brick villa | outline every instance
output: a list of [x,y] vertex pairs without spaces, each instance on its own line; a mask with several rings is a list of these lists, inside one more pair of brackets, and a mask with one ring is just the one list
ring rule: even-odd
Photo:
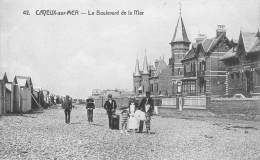
[[143,94],[147,91],[150,91],[152,95],[175,96],[177,91],[177,82],[182,82],[182,94],[187,96],[208,95],[220,97],[227,96],[232,96],[237,93],[240,93],[248,97],[258,95],[260,95],[260,32],[254,33],[240,32],[239,39],[237,43],[227,38],[226,33],[225,25],[218,25],[216,31],[215,37],[209,38],[202,34],[199,34],[194,43],[191,43],[187,35],[184,23],[180,13],[174,32],[173,37],[170,43],[171,49],[171,57],[168,64],[162,59],[156,60],[154,65],[148,65],[147,60],[147,56],[144,57],[143,70],[140,70],[138,58],[136,61],[135,70],[133,74],[134,92],[137,95]]

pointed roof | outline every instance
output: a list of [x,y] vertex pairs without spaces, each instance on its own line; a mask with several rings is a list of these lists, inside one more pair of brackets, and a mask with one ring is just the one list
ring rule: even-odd
[[160,73],[161,73],[163,69],[167,68],[167,66],[166,62],[162,59],[161,58],[158,62],[158,66],[155,71],[153,76],[156,77],[158,77]]
[[187,35],[185,27],[183,21],[181,14],[180,15],[178,19],[177,24],[175,28],[175,30],[171,43],[176,42],[186,42],[190,43],[190,42]]
[[248,55],[248,53],[260,52],[260,38],[258,37],[258,33],[248,32],[244,32],[240,31],[240,35],[239,39],[240,39],[239,43],[241,44],[242,43],[244,47],[245,51]]
[[256,37],[259,37],[260,39],[260,32],[258,28],[258,31],[256,35]]
[[143,70],[142,74],[149,74],[148,66],[147,57],[145,54],[143,66]]
[[15,80],[13,80],[18,82],[16,83],[20,86],[30,87],[29,86],[33,87],[31,79],[31,77],[23,76],[15,76]]
[[141,76],[140,70],[139,67],[139,61],[140,60],[136,59],[136,63],[135,68],[134,76]]
[[0,80],[3,80],[5,84],[6,83],[8,82],[8,80],[7,75],[5,71],[4,73],[0,73]]

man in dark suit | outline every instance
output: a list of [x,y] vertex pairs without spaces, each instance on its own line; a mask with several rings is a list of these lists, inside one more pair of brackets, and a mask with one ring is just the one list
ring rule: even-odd
[[[141,101],[139,108],[141,111],[145,112],[146,118],[145,122],[146,126],[146,132],[149,133],[150,133],[150,125],[151,117],[153,113],[154,109],[153,99],[150,96],[150,92],[146,92],[146,97],[144,97]],[[139,132],[142,132],[143,130],[143,125],[144,121],[140,121],[139,130]]]
[[70,123],[70,115],[72,107],[72,101],[71,101],[69,96],[67,94],[65,101],[62,106],[63,106],[64,111],[65,115],[65,123]]
[[89,97],[86,101],[86,107],[87,111],[88,121],[89,123],[93,122],[93,111],[95,108],[95,103],[93,98]]
[[109,123],[109,128],[112,129],[112,115],[115,114],[117,106],[116,102],[113,98],[112,100],[112,95],[110,94],[108,94],[108,100],[105,102],[104,107],[106,109],[108,117]]

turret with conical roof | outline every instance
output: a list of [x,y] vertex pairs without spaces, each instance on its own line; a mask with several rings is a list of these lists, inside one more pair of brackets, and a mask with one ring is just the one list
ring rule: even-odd
[[142,92],[143,94],[147,92],[148,90],[149,92],[150,81],[149,83],[150,72],[148,63],[146,53],[145,53],[143,65],[142,78]]
[[148,62],[147,61],[147,57],[145,54],[143,66],[143,70],[142,74],[149,74]]
[[133,75],[134,77],[138,77],[141,76],[140,70],[139,67],[139,61],[140,60],[136,59],[135,71]]
[[184,24],[182,16],[181,13],[181,11],[178,19],[177,24],[174,31],[173,37],[170,43],[171,47],[171,51],[172,55],[169,61],[169,65],[171,66],[172,70],[172,75],[174,76],[178,76],[183,75],[183,67],[181,61],[182,60],[189,49],[190,43]]
[[259,37],[260,39],[260,33],[259,28],[256,35],[256,37]]
[[136,59],[135,72],[134,70],[133,77],[133,85],[134,83],[133,89],[135,94],[138,95],[139,93],[139,91],[141,87],[142,79],[140,70],[139,65],[139,61],[140,60]]
[[178,19],[177,24],[175,28],[175,30],[171,43],[178,42],[185,42],[190,43],[190,42],[187,35],[185,27],[183,21],[181,14],[180,15]]

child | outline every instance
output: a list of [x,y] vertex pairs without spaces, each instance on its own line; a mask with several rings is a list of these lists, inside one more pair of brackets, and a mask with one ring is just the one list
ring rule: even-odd
[[88,119],[88,122],[91,123],[93,122],[93,111],[95,108],[95,104],[94,99],[90,97],[91,98],[89,98],[85,101],[87,102],[86,106]]
[[129,112],[128,107],[122,107],[124,108],[120,108],[122,109],[121,116],[121,129],[120,133],[123,133],[121,134],[126,133],[124,134],[128,135],[127,130],[127,125],[129,114]]

